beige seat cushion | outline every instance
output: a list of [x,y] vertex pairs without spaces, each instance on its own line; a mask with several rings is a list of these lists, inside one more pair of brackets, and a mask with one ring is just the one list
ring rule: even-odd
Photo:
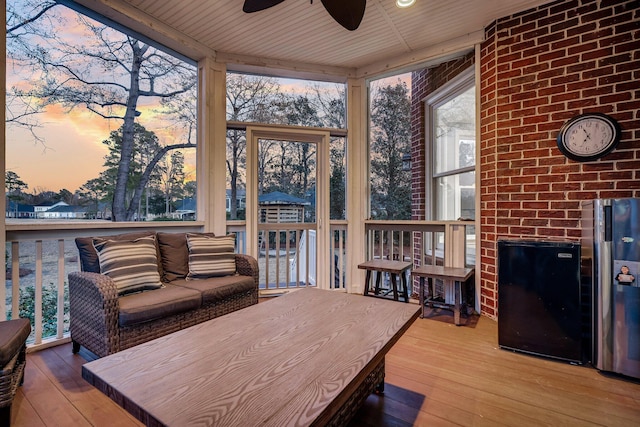
[[255,283],[252,277],[239,275],[215,277],[212,278],[189,280],[183,279],[172,282],[172,284],[178,286],[190,289],[196,290],[202,293],[202,300],[203,304],[211,303],[238,293],[246,292],[255,288]]
[[123,296],[119,298],[119,324],[121,327],[133,325],[177,314],[183,312],[196,309],[200,307],[202,299],[200,292],[183,287],[175,286],[168,284],[162,288]]
[[20,350],[24,345],[31,331],[30,321],[25,318],[18,318],[6,321],[0,321],[0,369],[2,369]]

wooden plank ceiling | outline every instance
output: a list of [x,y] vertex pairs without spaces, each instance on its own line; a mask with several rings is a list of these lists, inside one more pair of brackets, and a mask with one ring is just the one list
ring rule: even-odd
[[[398,63],[400,58],[418,57],[426,50],[437,50],[453,40],[463,40],[471,34],[482,34],[483,28],[498,18],[520,12],[549,2],[546,0],[418,0],[414,6],[404,9],[397,8],[394,0],[368,0],[363,21],[356,31],[348,31],[335,22],[325,10],[320,0],[287,0],[269,9],[246,15],[242,10],[243,0],[191,0],[187,1],[163,0],[98,0],[105,5],[124,4],[182,34],[215,51],[217,55],[229,58],[255,58],[264,62],[287,64],[290,69],[297,64],[352,70],[364,69],[372,64]],[[86,4],[95,3],[80,0]]]

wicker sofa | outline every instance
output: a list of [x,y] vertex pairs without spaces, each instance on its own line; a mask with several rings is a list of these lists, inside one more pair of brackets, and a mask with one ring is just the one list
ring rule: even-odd
[[[100,261],[95,244],[97,240],[93,238],[76,238],[76,244],[79,251],[82,271],[69,273],[70,331],[74,354],[83,346],[97,356],[102,357],[208,320],[257,303],[258,299],[258,263],[252,256],[231,253],[231,266],[235,257],[235,273],[208,277],[190,277],[190,248],[187,241],[187,233],[165,233],[152,231],[117,235],[106,237],[111,242],[134,242],[143,237],[152,236],[157,249],[157,267],[162,286],[154,289],[123,294],[112,277],[106,274],[101,274]],[[214,236],[204,233],[194,233],[206,236]]]

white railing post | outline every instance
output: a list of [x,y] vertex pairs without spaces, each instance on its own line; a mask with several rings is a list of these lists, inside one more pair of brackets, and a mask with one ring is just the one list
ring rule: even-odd
[[19,251],[20,244],[16,241],[11,242],[12,254],[12,318],[15,319],[19,317],[19,300],[20,276]]
[[65,244],[64,239],[58,239],[58,275],[57,298],[57,332],[56,336],[59,340],[63,338],[64,330],[64,304],[65,264]]
[[42,342],[43,326],[43,315],[42,311],[43,303],[43,274],[42,257],[43,255],[42,240],[36,240],[36,262],[35,293],[34,297],[35,301],[34,319],[35,337],[35,344],[37,345]]

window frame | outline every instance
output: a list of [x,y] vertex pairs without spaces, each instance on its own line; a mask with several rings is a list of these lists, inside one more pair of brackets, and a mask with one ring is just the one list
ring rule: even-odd
[[[468,166],[449,170],[441,172],[436,172],[434,110],[476,86],[475,66],[471,66],[465,70],[424,98],[425,124],[425,151],[430,158],[425,163],[425,215],[427,220],[433,220],[436,216],[436,209],[439,194],[436,190],[436,181],[440,178],[464,174],[470,172],[477,172],[477,158],[473,166]],[[474,134],[474,138],[477,134],[477,122]]]

